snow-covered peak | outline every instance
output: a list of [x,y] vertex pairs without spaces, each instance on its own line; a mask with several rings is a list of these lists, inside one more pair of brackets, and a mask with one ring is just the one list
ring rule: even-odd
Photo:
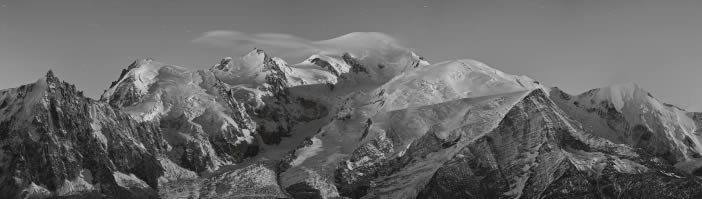
[[46,74],[45,76],[47,79],[56,78],[52,70],[49,70]]
[[350,75],[355,77],[348,78],[352,84],[360,83],[381,84],[402,73],[421,66],[429,65],[429,63],[408,48],[401,46],[398,41],[386,34],[374,32],[354,32],[335,38],[327,40],[314,42],[313,45],[321,47],[312,53],[304,56],[312,56],[298,65],[308,66],[314,60],[321,60],[329,62],[331,66],[335,66],[332,60],[337,60],[355,70],[360,75]]
[[57,77],[55,75],[51,69],[46,74],[34,82],[14,88],[0,90],[0,122],[12,117],[19,118],[22,120],[28,120],[32,119],[35,110],[35,106],[40,105],[45,107],[49,105],[49,96],[53,93],[69,96],[71,94],[75,94],[75,97],[83,97],[82,91],[77,91],[74,85],[63,82]]
[[274,62],[277,64],[285,63],[282,59],[273,57],[269,57],[262,49],[254,48],[253,50],[246,54],[242,56],[237,60],[235,60],[231,57],[226,57],[222,59],[219,63],[213,66],[211,70],[215,70],[214,69],[227,72],[228,71],[240,71],[260,69],[259,70],[263,71],[266,66],[266,62]]
[[226,57],[222,59],[219,64],[213,66],[213,69],[221,70],[225,70],[229,65],[230,67],[231,61],[232,63],[232,58],[230,57]]
[[268,56],[263,50],[259,49],[255,49],[245,55],[241,58],[243,64],[245,64],[249,66],[249,67],[253,67],[262,66],[268,57]]
[[281,58],[277,57],[273,57],[272,60],[280,69],[282,71],[286,74],[289,74],[292,70],[289,66],[289,65],[286,61]]
[[649,94],[634,83],[627,83],[625,84],[620,84],[611,86],[604,89],[600,92],[601,95],[609,97],[616,109],[620,111],[623,107],[626,100],[627,101],[632,100],[636,98],[646,98]]
[[287,74],[291,72],[284,60],[270,56],[260,49],[256,48],[235,61],[226,61],[227,65],[216,65],[210,71],[213,72],[218,79],[231,86],[243,86],[251,88],[259,88],[257,87],[276,90],[280,90],[287,86]]
[[132,67],[138,67],[144,65],[146,65],[154,61],[154,59],[150,58],[141,58],[136,60],[135,60],[132,65],[129,66]]
[[418,55],[414,52],[412,50],[411,54],[414,59],[418,60],[419,64],[419,65],[423,66],[430,65],[430,63],[424,59],[425,58]]
[[139,100],[140,97],[149,93],[149,89],[154,83],[158,81],[158,76],[160,75],[160,71],[166,68],[166,70],[187,71],[187,69],[179,66],[170,65],[152,60],[154,59],[146,58],[148,59],[140,59],[133,62],[128,68],[123,70],[119,78],[114,82],[110,88],[105,91],[101,97],[101,100],[108,101],[113,105],[123,106],[132,104]]
[[626,103],[638,103],[650,100],[651,96],[649,93],[634,83],[624,83],[610,86],[591,90],[582,94],[581,93],[581,97],[589,98],[598,102],[607,101],[611,103],[617,111],[621,112]]
[[223,71],[228,71],[231,66],[232,62],[232,58],[230,57],[225,57],[217,64],[213,65],[210,69],[210,71],[218,71],[216,70]]
[[281,58],[277,57],[273,57],[272,60],[279,66],[283,67],[288,66],[288,63],[284,60]]
[[367,51],[353,51],[331,53],[329,52],[322,52],[312,55],[303,61],[289,66],[289,74],[290,82],[294,85],[304,84],[303,85],[324,83],[333,85],[353,90],[354,87],[373,85],[378,86],[401,74],[414,70],[417,68],[430,65],[429,63],[415,53],[406,49],[397,47],[399,48],[370,49]]
[[[130,115],[135,120],[142,122],[160,121],[163,133],[167,136],[166,140],[171,144],[196,141],[201,143],[196,150],[211,157],[207,159],[197,159],[181,160],[198,164],[185,167],[197,171],[217,169],[219,165],[236,160],[241,157],[245,150],[221,150],[217,147],[229,147],[243,143],[249,144],[254,143],[254,125],[239,103],[232,97],[230,92],[214,75],[214,71],[201,70],[193,71],[182,67],[170,65],[150,60],[138,60],[125,71],[115,85],[104,93],[102,99],[111,105]],[[217,137],[203,140],[197,137],[206,135]],[[180,132],[188,136],[180,136]],[[221,63],[227,64],[227,59]],[[227,139],[223,141],[214,139]]]
[[391,110],[401,109],[411,107],[440,103],[447,101],[465,98],[491,95],[536,89],[544,87],[530,77],[507,74],[475,60],[453,60],[434,64],[418,68],[398,76],[376,90],[378,93],[382,93],[386,98],[385,108]]
[[299,67],[303,67],[307,65],[311,65],[319,67],[327,70],[331,73],[338,77],[342,74],[348,73],[351,67],[346,63],[342,60],[334,58],[330,56],[318,54],[314,54],[304,61],[295,65]]
[[[233,73],[245,73],[250,75],[255,72],[263,72],[271,70],[276,70],[279,66],[283,71],[287,67],[287,63],[282,59],[275,57],[271,57],[264,51],[255,47],[253,50],[246,54],[242,56],[237,60],[235,60],[230,57],[226,57],[222,59],[219,63],[214,66],[209,70],[216,73],[221,72],[226,72],[231,73],[236,76],[242,76]],[[223,79],[231,79],[226,77]],[[245,83],[243,82],[236,82],[239,83]]]
[[221,64],[226,65],[230,63],[232,59],[232,57],[225,57],[225,59],[224,57],[220,63]]
[[658,155],[672,163],[691,160],[699,157],[702,152],[702,143],[695,132],[698,127],[688,113],[676,107],[662,103],[656,99],[649,93],[636,84],[632,83],[624,83],[591,90],[573,97],[557,88],[552,89],[551,99],[573,118],[581,122],[588,132],[610,140],[616,143],[621,143],[644,149],[653,154]]

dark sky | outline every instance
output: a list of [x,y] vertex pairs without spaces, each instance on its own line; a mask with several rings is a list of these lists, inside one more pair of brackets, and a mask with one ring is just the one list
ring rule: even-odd
[[381,1],[374,0],[358,1],[294,1],[290,0],[220,1],[155,1],[107,0],[103,1],[53,0],[0,0],[0,88],[8,88],[35,81],[51,68],[61,78],[75,84],[89,95],[96,97],[118,76],[120,71],[137,58],[150,57],[166,63],[197,69],[209,67],[225,56],[241,56],[242,49],[202,44],[193,40],[210,31],[221,30],[236,31],[254,35],[262,33],[280,33],[310,40],[324,40],[352,32],[384,32],[433,62],[463,58],[475,59],[508,73],[527,75],[546,84],[560,87],[574,94],[593,88],[618,83],[635,82],[661,100],[695,110],[702,110],[702,26],[702,1],[604,0],[491,0],[479,1],[459,0],[429,1],[413,0]]

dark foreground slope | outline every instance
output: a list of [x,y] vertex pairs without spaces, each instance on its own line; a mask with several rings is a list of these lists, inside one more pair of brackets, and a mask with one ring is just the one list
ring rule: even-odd
[[0,111],[14,113],[4,118],[0,124],[0,137],[2,148],[2,167],[0,179],[0,195],[15,198],[55,196],[79,196],[94,197],[105,196],[113,198],[157,198],[156,190],[158,178],[163,174],[163,169],[156,156],[167,148],[157,124],[146,122],[136,122],[125,114],[105,104],[99,103],[85,97],[74,86],[59,80],[50,71],[45,77],[33,84],[3,91],[2,104],[6,104]]
[[439,168],[424,190],[419,194],[418,198],[697,198],[702,197],[702,182],[696,177],[677,170],[660,158],[648,155],[642,150],[638,150],[622,145],[617,145],[598,137],[594,137],[580,129],[578,123],[571,120],[548,99],[542,90],[535,90],[512,108],[503,119],[498,127],[488,134],[467,145],[452,159]]

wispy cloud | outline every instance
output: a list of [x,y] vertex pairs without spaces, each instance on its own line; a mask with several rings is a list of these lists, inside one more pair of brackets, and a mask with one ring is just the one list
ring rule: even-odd
[[303,59],[312,54],[320,53],[339,54],[337,53],[349,52],[359,54],[367,53],[368,51],[393,49],[400,50],[406,50],[395,38],[387,34],[375,32],[361,32],[351,33],[332,39],[315,41],[305,39],[291,35],[278,33],[271,33],[249,34],[238,31],[230,30],[215,30],[203,33],[198,37],[192,40],[193,43],[201,44],[219,48],[231,48],[236,53],[242,54],[254,48],[261,48],[271,55],[291,59]]

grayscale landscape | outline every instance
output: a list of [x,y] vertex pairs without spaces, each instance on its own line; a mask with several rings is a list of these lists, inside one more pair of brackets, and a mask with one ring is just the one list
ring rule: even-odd
[[[273,2],[157,2],[142,3],[101,1],[61,3],[42,1],[0,0],[0,169],[0,198],[403,198],[702,198],[702,95],[698,78],[702,40],[692,26],[702,24],[702,16],[690,7],[702,8],[699,2],[631,2],[624,4],[607,2],[563,1],[508,2],[504,5],[487,2],[365,2],[345,8],[332,2],[295,1]],[[643,12],[655,8],[672,15],[667,17]],[[503,64],[494,67],[476,59],[482,58]],[[324,17],[319,13],[358,18]],[[418,25],[413,20],[436,23]],[[149,50],[158,57],[148,58]],[[661,50],[660,56],[647,56]],[[635,41],[643,44],[623,45]]]

